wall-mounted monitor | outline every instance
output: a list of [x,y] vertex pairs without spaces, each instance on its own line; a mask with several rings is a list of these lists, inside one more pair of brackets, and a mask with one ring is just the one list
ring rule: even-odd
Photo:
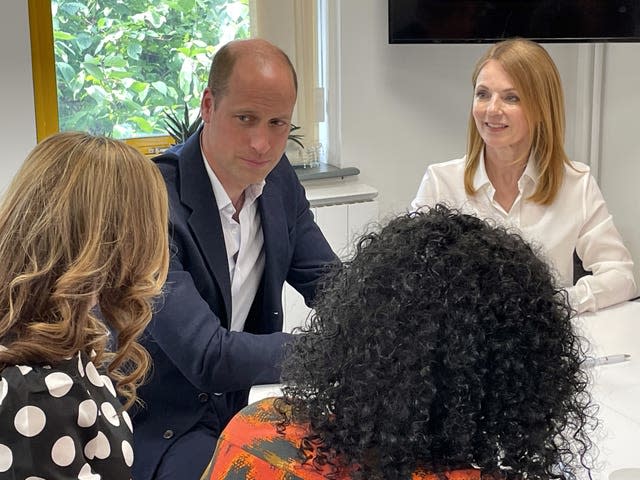
[[619,42],[640,41],[640,0],[420,0],[388,0],[389,43],[492,43],[505,38],[518,36],[542,42]]

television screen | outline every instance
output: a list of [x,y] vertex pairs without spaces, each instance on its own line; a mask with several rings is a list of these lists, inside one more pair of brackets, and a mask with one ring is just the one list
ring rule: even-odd
[[501,39],[517,36],[543,42],[585,42],[640,41],[640,0],[416,0],[389,0],[388,6],[389,22],[389,43],[492,43]]

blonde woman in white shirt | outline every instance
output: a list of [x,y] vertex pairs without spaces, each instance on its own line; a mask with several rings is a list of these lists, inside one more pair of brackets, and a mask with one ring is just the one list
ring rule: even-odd
[[[412,205],[412,210],[442,202],[467,212],[517,228],[527,240],[542,247],[543,252],[556,271],[559,284],[567,288],[572,307],[578,312],[593,311],[632,298],[636,293],[632,259],[613,223],[600,190],[585,164],[570,161],[563,148],[565,125],[564,102],[560,78],[555,64],[544,48],[535,42],[517,38],[503,41],[492,46],[477,63],[473,74],[474,96],[469,123],[467,154],[464,158],[429,166]],[[582,277],[573,285],[573,255],[574,249],[589,274]]]

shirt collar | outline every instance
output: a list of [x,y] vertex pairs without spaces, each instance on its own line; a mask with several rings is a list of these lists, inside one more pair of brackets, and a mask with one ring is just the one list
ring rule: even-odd
[[[211,167],[207,159],[203,150],[201,148],[201,152],[205,168],[209,177],[216,200],[219,212],[220,211],[231,209],[233,211],[235,211],[230,198],[227,193],[222,184]],[[259,183],[250,184],[244,191],[245,196],[244,205],[250,205],[262,194],[266,181],[264,179]]]
[[475,190],[479,190],[484,187],[491,184],[486,171],[484,155],[484,148],[480,155],[480,160],[476,169],[474,176],[473,185]]
[[[492,186],[492,185],[486,171],[484,155],[484,149],[483,149],[480,156],[480,160],[474,176],[473,185],[475,190],[478,190],[488,185]],[[524,171],[518,183],[521,189],[524,187],[524,181],[529,181],[533,184],[534,188],[538,182],[539,176],[539,172],[534,158],[530,156]]]
[[537,165],[537,163],[533,157],[534,156],[530,156],[528,160],[527,165],[523,174],[521,178],[527,178],[532,181],[534,186],[538,183],[539,175],[539,171]]

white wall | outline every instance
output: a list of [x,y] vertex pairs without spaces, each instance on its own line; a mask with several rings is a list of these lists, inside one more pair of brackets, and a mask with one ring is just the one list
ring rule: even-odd
[[609,44],[605,46],[605,69],[603,98],[602,127],[601,132],[602,138],[599,182],[610,210],[613,214],[616,225],[632,252],[635,263],[636,279],[640,278],[640,116],[640,43],[628,44]]
[[0,162],[0,193],[4,190],[28,153],[36,145],[36,138],[30,46],[27,2],[23,0],[11,0],[2,4],[2,12],[0,20],[0,62],[2,73],[0,77],[0,104],[1,108],[0,123],[0,142],[2,146],[2,158]]
[[[471,74],[476,61],[488,45],[388,45],[386,0],[337,0],[339,13],[342,144],[341,149],[342,165],[360,167],[362,181],[379,189],[380,214],[382,218],[406,209],[416,191],[427,164],[461,157],[465,152],[468,114],[472,97]],[[634,256],[637,273],[640,260],[640,203],[634,198],[640,179],[640,137],[638,126],[640,103],[640,44],[611,44],[605,46],[604,90],[602,108],[602,142],[599,166],[601,186],[617,225]],[[585,71],[579,63],[580,47],[575,44],[546,44],[558,67],[565,90],[567,113],[566,149],[572,159],[589,163],[589,158],[576,158],[574,154],[589,150],[581,144],[590,142],[589,133],[580,126],[585,110],[590,111],[591,105],[582,100]]]

